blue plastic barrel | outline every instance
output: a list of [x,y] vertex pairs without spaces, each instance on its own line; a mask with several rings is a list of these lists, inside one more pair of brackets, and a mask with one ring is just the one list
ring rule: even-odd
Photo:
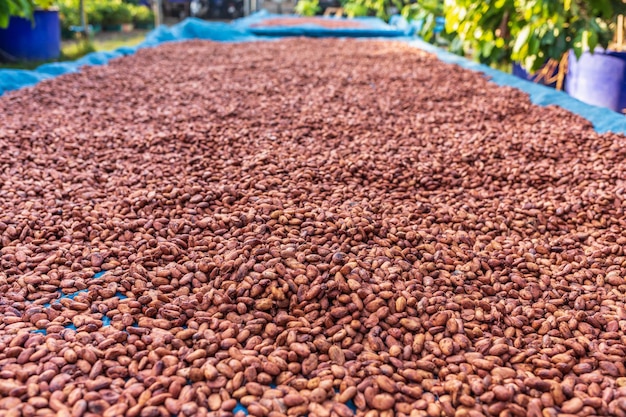
[[58,11],[54,10],[36,10],[34,13],[34,22],[23,18],[12,16],[6,29],[0,29],[0,49],[3,55],[11,57],[17,60],[23,60],[42,61],[55,59],[59,57],[61,49],[61,29]]
[[565,89],[571,96],[589,104],[606,107],[620,113],[626,106],[626,90],[625,86],[626,76],[626,54],[597,49],[593,54],[586,52],[577,60],[574,52],[570,51],[567,77],[565,83]]

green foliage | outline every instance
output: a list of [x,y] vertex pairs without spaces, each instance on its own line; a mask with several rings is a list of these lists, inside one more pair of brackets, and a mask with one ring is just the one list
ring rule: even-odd
[[141,5],[131,5],[130,10],[131,8],[132,19],[133,23],[140,24],[147,24],[154,23],[154,14],[152,10],[148,7]]
[[94,45],[89,39],[85,39],[78,42],[72,44],[63,48],[59,61],[72,61],[80,58],[88,54],[97,51]]
[[[152,23],[154,20],[153,12],[148,8],[144,6],[138,6],[119,0],[85,0],[84,5],[87,16],[88,23],[91,25],[116,25],[133,22],[140,23]],[[79,0],[54,0],[59,9],[62,30],[67,34],[72,26],[80,26]]]
[[319,5],[319,0],[299,0],[295,7],[295,12],[302,16],[315,16],[321,9]]
[[355,1],[348,1],[342,6],[347,16],[351,18],[361,16],[368,16],[370,13],[370,9],[365,5],[359,2]]
[[47,10],[54,6],[55,4],[55,0],[33,0],[35,7],[39,9]]
[[[78,1],[68,0],[60,0],[56,2],[59,9],[59,13],[62,31],[68,32],[71,26],[76,26],[80,25],[80,19],[78,7]],[[76,5],[72,4],[76,2]]]
[[8,27],[10,16],[23,17],[31,20],[34,9],[41,9],[46,10],[50,8],[55,4],[55,0],[0,0],[0,28],[4,28]]
[[437,24],[437,18],[441,18],[444,17],[444,5],[442,0],[423,0],[405,5],[402,10],[402,14],[407,20],[411,21],[413,20],[422,22],[418,35],[428,42],[433,41]]
[[[62,31],[69,32],[71,26],[80,26],[81,22],[80,21],[79,0],[56,0],[56,4],[59,9]],[[103,19],[101,11],[109,1],[105,0],[86,0],[84,4],[87,20],[90,25],[97,25],[101,24]]]
[[344,10],[349,17],[364,16],[375,16],[385,20],[389,20],[389,13],[391,8],[395,8],[398,10],[402,10],[405,5],[410,1],[408,0],[345,0],[342,2]]
[[619,0],[416,0],[403,8],[402,13],[407,19],[422,21],[422,26],[419,35],[428,41],[432,41],[437,17],[445,17],[445,32],[443,36],[452,52],[464,55],[471,55],[479,62],[494,66],[504,66],[517,61],[529,72],[535,72],[550,60],[559,60],[571,49],[578,57],[586,50],[592,51],[598,46],[606,48],[613,37],[611,23],[615,15],[626,13],[626,4]]
[[476,60],[488,64],[510,60],[510,29],[508,25],[511,15],[516,16],[514,0],[487,0],[479,2],[468,0],[445,0],[444,12],[446,20],[445,27],[447,33],[453,33],[456,38],[456,42],[464,52],[470,51]]
[[110,0],[101,3],[98,9],[102,17],[102,25],[117,25],[131,23],[133,19],[132,11],[131,9],[132,5],[125,3],[120,0]]
[[446,31],[455,35],[465,52],[471,52],[475,59],[487,64],[505,63],[510,61],[519,62],[529,73],[540,69],[549,59],[558,60],[572,48],[578,58],[586,50],[594,50],[596,46],[607,47],[613,35],[609,25],[615,14],[624,10],[624,4],[619,0],[488,0],[478,2],[471,0],[445,0],[444,11],[446,19]]
[[10,16],[16,16],[31,19],[32,15],[35,5],[31,0],[0,0],[0,28],[4,28],[8,27]]

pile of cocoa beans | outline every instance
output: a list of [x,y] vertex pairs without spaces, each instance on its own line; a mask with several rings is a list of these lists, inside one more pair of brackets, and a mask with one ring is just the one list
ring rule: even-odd
[[397,41],[291,39],[249,43],[173,42],[0,96],[0,416],[142,417],[199,416],[311,417],[528,416],[532,417],[626,415],[626,272],[625,237],[626,141],[623,135],[595,133],[589,122],[558,107],[537,107],[519,90],[497,86],[479,74],[453,66]]
[[313,25],[331,29],[346,28],[363,28],[364,26],[362,23],[355,20],[351,20],[316,17],[278,17],[276,18],[268,18],[252,25],[252,27],[271,27],[278,26],[285,27],[309,25]]

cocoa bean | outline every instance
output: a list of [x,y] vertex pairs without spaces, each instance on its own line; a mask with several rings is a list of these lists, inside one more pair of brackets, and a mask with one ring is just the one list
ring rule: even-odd
[[[198,40],[141,49],[135,54],[0,96],[1,181],[0,254],[0,415],[51,415],[206,416],[233,413],[239,401],[257,416],[513,415],[625,415],[626,310],[623,305],[625,267],[622,199],[623,135],[596,133],[588,122],[560,108],[535,106],[523,92],[493,84],[482,75],[450,65],[401,42],[324,39],[285,39],[274,42],[226,44]],[[356,22],[313,18],[315,22],[334,27],[354,26]],[[308,21],[286,18],[266,25]]]

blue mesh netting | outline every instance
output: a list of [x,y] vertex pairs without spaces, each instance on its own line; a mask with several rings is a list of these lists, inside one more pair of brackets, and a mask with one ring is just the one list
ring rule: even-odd
[[607,132],[626,133],[626,118],[607,109],[582,103],[562,92],[530,82],[446,52],[418,39],[399,35],[415,32],[416,26],[405,25],[401,18],[394,18],[395,28],[375,18],[365,18],[358,20],[370,28],[364,29],[333,29],[307,24],[300,26],[291,26],[266,28],[265,36],[260,36],[259,28],[252,28],[253,25],[267,19],[285,16],[273,15],[263,11],[231,23],[206,22],[198,19],[187,19],[180,23],[171,27],[161,26],[150,33],[143,43],[135,47],[125,47],[109,52],[99,52],[90,54],[74,62],[54,63],[42,65],[33,71],[21,70],[0,70],[0,93],[32,85],[49,78],[67,73],[76,72],[82,65],[101,65],[114,58],[132,54],[139,48],[155,46],[165,42],[193,39],[201,39],[225,42],[243,42],[268,40],[275,36],[303,36],[370,37],[375,36],[379,38],[391,36],[395,39],[434,54],[443,61],[486,74],[497,84],[515,87],[529,94],[533,103],[541,105],[558,105],[589,120],[598,132]]

